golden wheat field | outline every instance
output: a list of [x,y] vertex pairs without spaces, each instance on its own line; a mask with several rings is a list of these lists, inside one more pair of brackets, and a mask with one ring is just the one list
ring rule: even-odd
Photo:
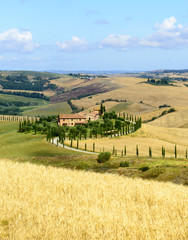
[[[175,144],[177,145],[178,153],[178,157],[185,158],[186,149],[188,148],[188,141],[187,143],[188,135],[188,129],[176,128],[168,128],[153,126],[146,124],[142,124],[141,128],[135,132],[126,136],[126,135],[119,137],[113,138],[91,139],[79,141],[79,147],[85,149],[85,142],[87,145],[87,149],[92,151],[93,147],[93,143],[95,143],[95,150],[99,152],[105,150],[103,151],[108,151],[112,152],[113,146],[115,147],[118,152],[118,155],[120,155],[126,144],[127,155],[132,156],[136,156],[136,144],[139,148],[139,156],[148,156],[149,147],[152,147],[153,157],[161,157],[161,150],[163,145],[166,150],[166,157],[174,157],[174,152]],[[73,141],[73,146],[76,147],[78,141]],[[67,144],[70,145],[70,141],[66,141]]]
[[34,165],[27,163],[17,163],[7,160],[0,160],[0,167],[1,182],[0,189],[0,239],[29,240],[37,239],[54,240],[71,239],[84,240],[89,239],[94,240],[118,239],[125,240],[182,240],[188,238],[188,191],[187,187],[164,183],[125,178],[115,175],[76,171]]

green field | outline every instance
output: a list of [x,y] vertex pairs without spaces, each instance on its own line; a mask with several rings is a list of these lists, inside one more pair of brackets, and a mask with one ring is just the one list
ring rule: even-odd
[[131,103],[127,103],[125,102],[123,103],[118,103],[118,104],[114,106],[109,109],[108,108],[108,112],[110,112],[114,111],[118,113],[119,112],[125,111],[130,104]]
[[17,76],[22,74],[25,75],[35,77],[41,77],[45,78],[52,77],[50,78],[56,77],[54,78],[61,76],[60,74],[46,72],[30,71],[2,71],[1,74],[7,76],[7,75],[12,76]]
[[73,151],[69,151],[67,150],[47,143],[45,135],[22,134],[17,132],[18,127],[18,123],[12,122],[0,122],[0,154],[1,158],[12,158],[29,157],[50,156],[69,154],[75,154],[75,152]]
[[42,99],[34,98],[30,98],[21,96],[6,94],[8,95],[4,94],[0,94],[0,100],[5,101],[18,101],[26,103],[27,102],[31,102],[29,103],[34,104],[39,105],[39,106],[48,104],[48,102]]
[[67,113],[65,114],[72,113],[72,111],[69,104],[67,102],[63,102],[61,103],[53,104],[49,104],[45,106],[41,107],[23,107],[22,110],[24,110],[23,115],[28,116],[42,116],[53,115],[57,115],[63,113]]

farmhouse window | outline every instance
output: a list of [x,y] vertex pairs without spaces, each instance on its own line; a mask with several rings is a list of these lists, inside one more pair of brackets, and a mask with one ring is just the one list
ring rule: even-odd
[[73,121],[73,119],[70,120]]

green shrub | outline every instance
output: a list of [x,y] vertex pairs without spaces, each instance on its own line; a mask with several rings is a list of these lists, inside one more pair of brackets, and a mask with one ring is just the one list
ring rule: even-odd
[[120,162],[120,167],[129,167],[129,162],[127,161],[124,161]]
[[103,152],[99,154],[97,160],[98,163],[103,163],[109,160],[111,156],[111,153],[109,152]]
[[138,169],[141,170],[143,172],[144,172],[150,169],[149,166],[143,166]]

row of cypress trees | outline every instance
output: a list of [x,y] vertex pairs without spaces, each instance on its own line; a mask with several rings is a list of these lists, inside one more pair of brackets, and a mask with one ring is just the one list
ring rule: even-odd
[[5,115],[0,115],[0,121],[2,121],[13,122],[11,121],[16,122],[14,121],[20,122],[30,119],[30,121],[36,121],[37,118],[35,117],[31,117],[21,116],[17,116],[9,115],[11,116]]
[[[121,152],[121,155],[124,156],[126,156],[127,152],[126,144],[124,148]],[[117,156],[117,148],[116,150],[115,146],[113,146],[112,153],[112,155]],[[161,153],[163,158],[165,158],[165,153],[166,151],[164,146],[162,146],[162,150]],[[174,153],[174,158],[177,158],[178,150],[177,152],[177,147],[175,144]],[[153,155],[152,154],[152,149],[153,148],[149,147],[149,156],[151,159]],[[137,144],[136,147],[136,156],[139,157],[139,148]],[[188,157],[188,152],[186,148],[185,155],[186,160]]]

